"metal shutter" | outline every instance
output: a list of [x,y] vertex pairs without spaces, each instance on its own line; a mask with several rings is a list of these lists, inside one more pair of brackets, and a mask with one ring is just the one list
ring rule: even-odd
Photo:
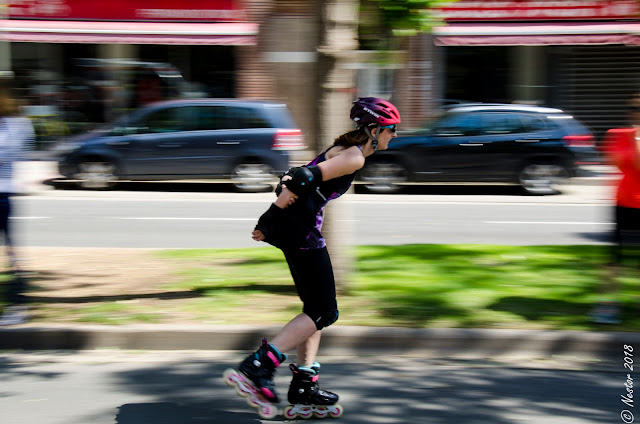
[[557,98],[557,106],[570,113],[593,131],[597,141],[601,141],[603,135],[609,129],[629,125],[628,120],[627,102],[633,93],[640,91],[640,46],[599,45],[597,46],[581,46],[557,47],[554,54],[559,60],[558,94],[551,96]]

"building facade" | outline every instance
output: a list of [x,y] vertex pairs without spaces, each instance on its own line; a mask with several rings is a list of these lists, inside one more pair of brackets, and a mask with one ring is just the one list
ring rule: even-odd
[[626,103],[631,94],[640,91],[640,3],[633,0],[574,0],[560,1],[542,0],[496,1],[460,0],[440,10],[447,24],[434,30],[433,41],[443,61],[443,98],[489,102],[521,102],[546,105],[560,108],[572,114],[593,130],[598,140],[607,129],[626,124]]
[[[178,0],[110,0],[97,3],[84,0],[18,0],[5,7],[0,24],[0,70],[13,70],[30,105],[45,106],[56,103],[77,115],[89,113],[91,121],[107,121],[120,111],[169,95],[274,99],[286,102],[309,140],[316,140],[320,80],[319,57],[321,14],[320,2],[306,0],[190,0],[187,6]],[[369,95],[391,98],[402,111],[404,128],[418,127],[435,116],[445,102],[465,101],[534,103],[562,108],[582,121],[599,136],[607,129],[624,124],[624,100],[640,88],[640,4],[635,0],[497,0],[493,1],[459,0],[437,11],[445,23],[430,34],[404,38],[402,51],[382,60],[373,52],[355,52],[349,61],[341,63],[353,71],[354,87],[341,87],[353,97]],[[82,86],[91,85],[89,92],[83,92]]]

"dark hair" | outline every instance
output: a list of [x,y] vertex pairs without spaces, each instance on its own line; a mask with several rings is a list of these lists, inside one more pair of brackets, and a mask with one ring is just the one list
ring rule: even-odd
[[346,148],[354,146],[363,146],[370,140],[369,135],[365,132],[364,127],[359,127],[359,128],[348,132],[341,135],[335,139],[334,144],[335,145],[346,147]]
[[4,84],[0,84],[0,117],[9,116],[15,116],[18,112],[18,108],[17,103],[11,94],[10,88]]

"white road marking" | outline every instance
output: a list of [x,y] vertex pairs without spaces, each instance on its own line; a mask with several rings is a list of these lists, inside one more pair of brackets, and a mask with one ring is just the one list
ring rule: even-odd
[[206,221],[257,221],[257,218],[225,218],[203,217],[114,217],[111,219],[126,220],[183,220]]
[[534,221],[484,221],[484,223],[491,224],[505,224],[528,225],[608,225],[612,223],[607,222],[556,222]]

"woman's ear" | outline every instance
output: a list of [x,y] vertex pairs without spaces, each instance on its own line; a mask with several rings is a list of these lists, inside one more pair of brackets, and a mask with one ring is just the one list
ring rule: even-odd
[[375,127],[370,130],[370,131],[373,138],[376,138],[378,134],[378,127]]

